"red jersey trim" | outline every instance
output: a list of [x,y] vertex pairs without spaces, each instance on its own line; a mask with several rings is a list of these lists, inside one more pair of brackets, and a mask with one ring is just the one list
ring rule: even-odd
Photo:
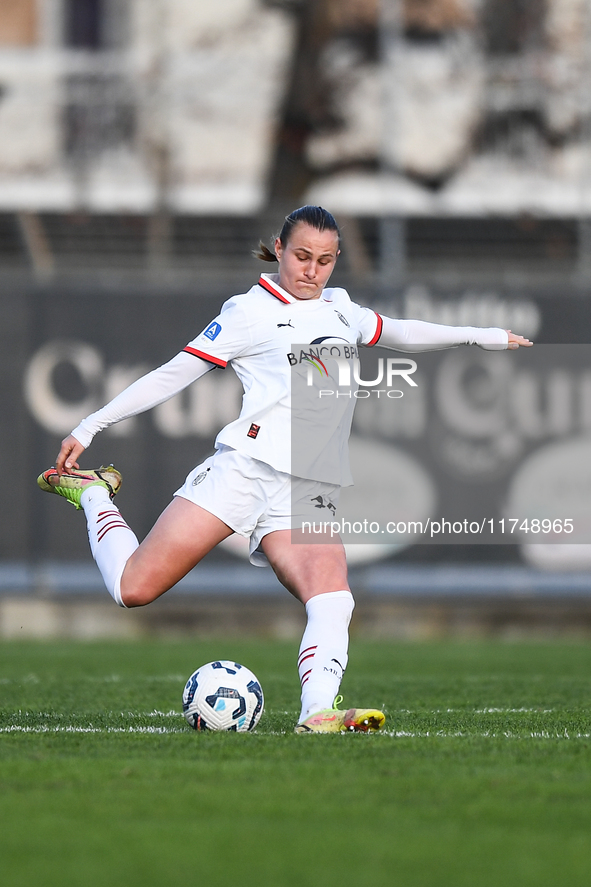
[[227,366],[227,362],[219,358],[209,355],[206,353],[194,348],[190,346],[188,346],[183,349],[183,351],[193,355],[194,356],[201,358],[218,366],[224,368]]
[[261,287],[281,301],[287,304],[291,304],[290,300],[277,290],[273,286],[270,282],[261,276],[259,279],[258,283]]
[[383,320],[381,316],[376,312],[377,324],[376,330],[374,335],[372,339],[368,342],[368,346],[372,346],[376,344],[379,340],[382,332],[383,326]]

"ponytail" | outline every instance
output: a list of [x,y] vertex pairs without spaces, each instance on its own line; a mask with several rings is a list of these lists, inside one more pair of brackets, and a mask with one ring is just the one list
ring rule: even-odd
[[277,258],[274,252],[265,245],[263,241],[259,241],[259,245],[257,249],[252,251],[252,255],[256,258],[266,262],[277,262]]

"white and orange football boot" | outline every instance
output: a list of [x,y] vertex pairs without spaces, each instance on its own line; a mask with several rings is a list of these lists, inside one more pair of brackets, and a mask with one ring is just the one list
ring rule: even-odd
[[76,509],[81,509],[80,498],[83,491],[92,486],[103,486],[109,493],[112,500],[120,488],[122,480],[121,474],[112,466],[102,466],[96,470],[80,470],[72,469],[70,473],[59,475],[55,468],[51,468],[42,473],[37,480],[38,486],[44,491],[58,494],[74,505]]
[[[340,710],[335,707],[314,713],[295,726],[295,733],[328,733],[361,732],[365,733],[379,731],[385,723],[385,713],[375,709],[361,709],[353,708],[346,710]],[[337,705],[340,700],[337,696],[334,704]]]

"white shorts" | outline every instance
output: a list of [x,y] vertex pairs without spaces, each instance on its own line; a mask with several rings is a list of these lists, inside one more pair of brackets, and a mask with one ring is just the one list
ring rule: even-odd
[[335,518],[340,486],[299,478],[277,471],[267,464],[224,446],[189,473],[183,486],[173,494],[195,503],[220,519],[234,531],[250,540],[250,562],[258,566],[268,566],[268,561],[260,546],[262,538],[272,531],[301,527],[301,521],[330,521]]

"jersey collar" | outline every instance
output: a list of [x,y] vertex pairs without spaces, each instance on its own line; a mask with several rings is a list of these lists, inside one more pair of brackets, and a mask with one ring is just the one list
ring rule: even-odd
[[[257,284],[269,293],[284,303],[294,303],[299,301],[293,296],[280,286],[277,280],[279,275],[275,274],[268,274],[262,273]],[[321,295],[320,299],[327,301],[332,301],[331,295],[325,289]]]
[[261,274],[259,279],[258,284],[269,293],[284,303],[293,303],[297,301],[294,297],[281,287],[275,279],[279,275]]

